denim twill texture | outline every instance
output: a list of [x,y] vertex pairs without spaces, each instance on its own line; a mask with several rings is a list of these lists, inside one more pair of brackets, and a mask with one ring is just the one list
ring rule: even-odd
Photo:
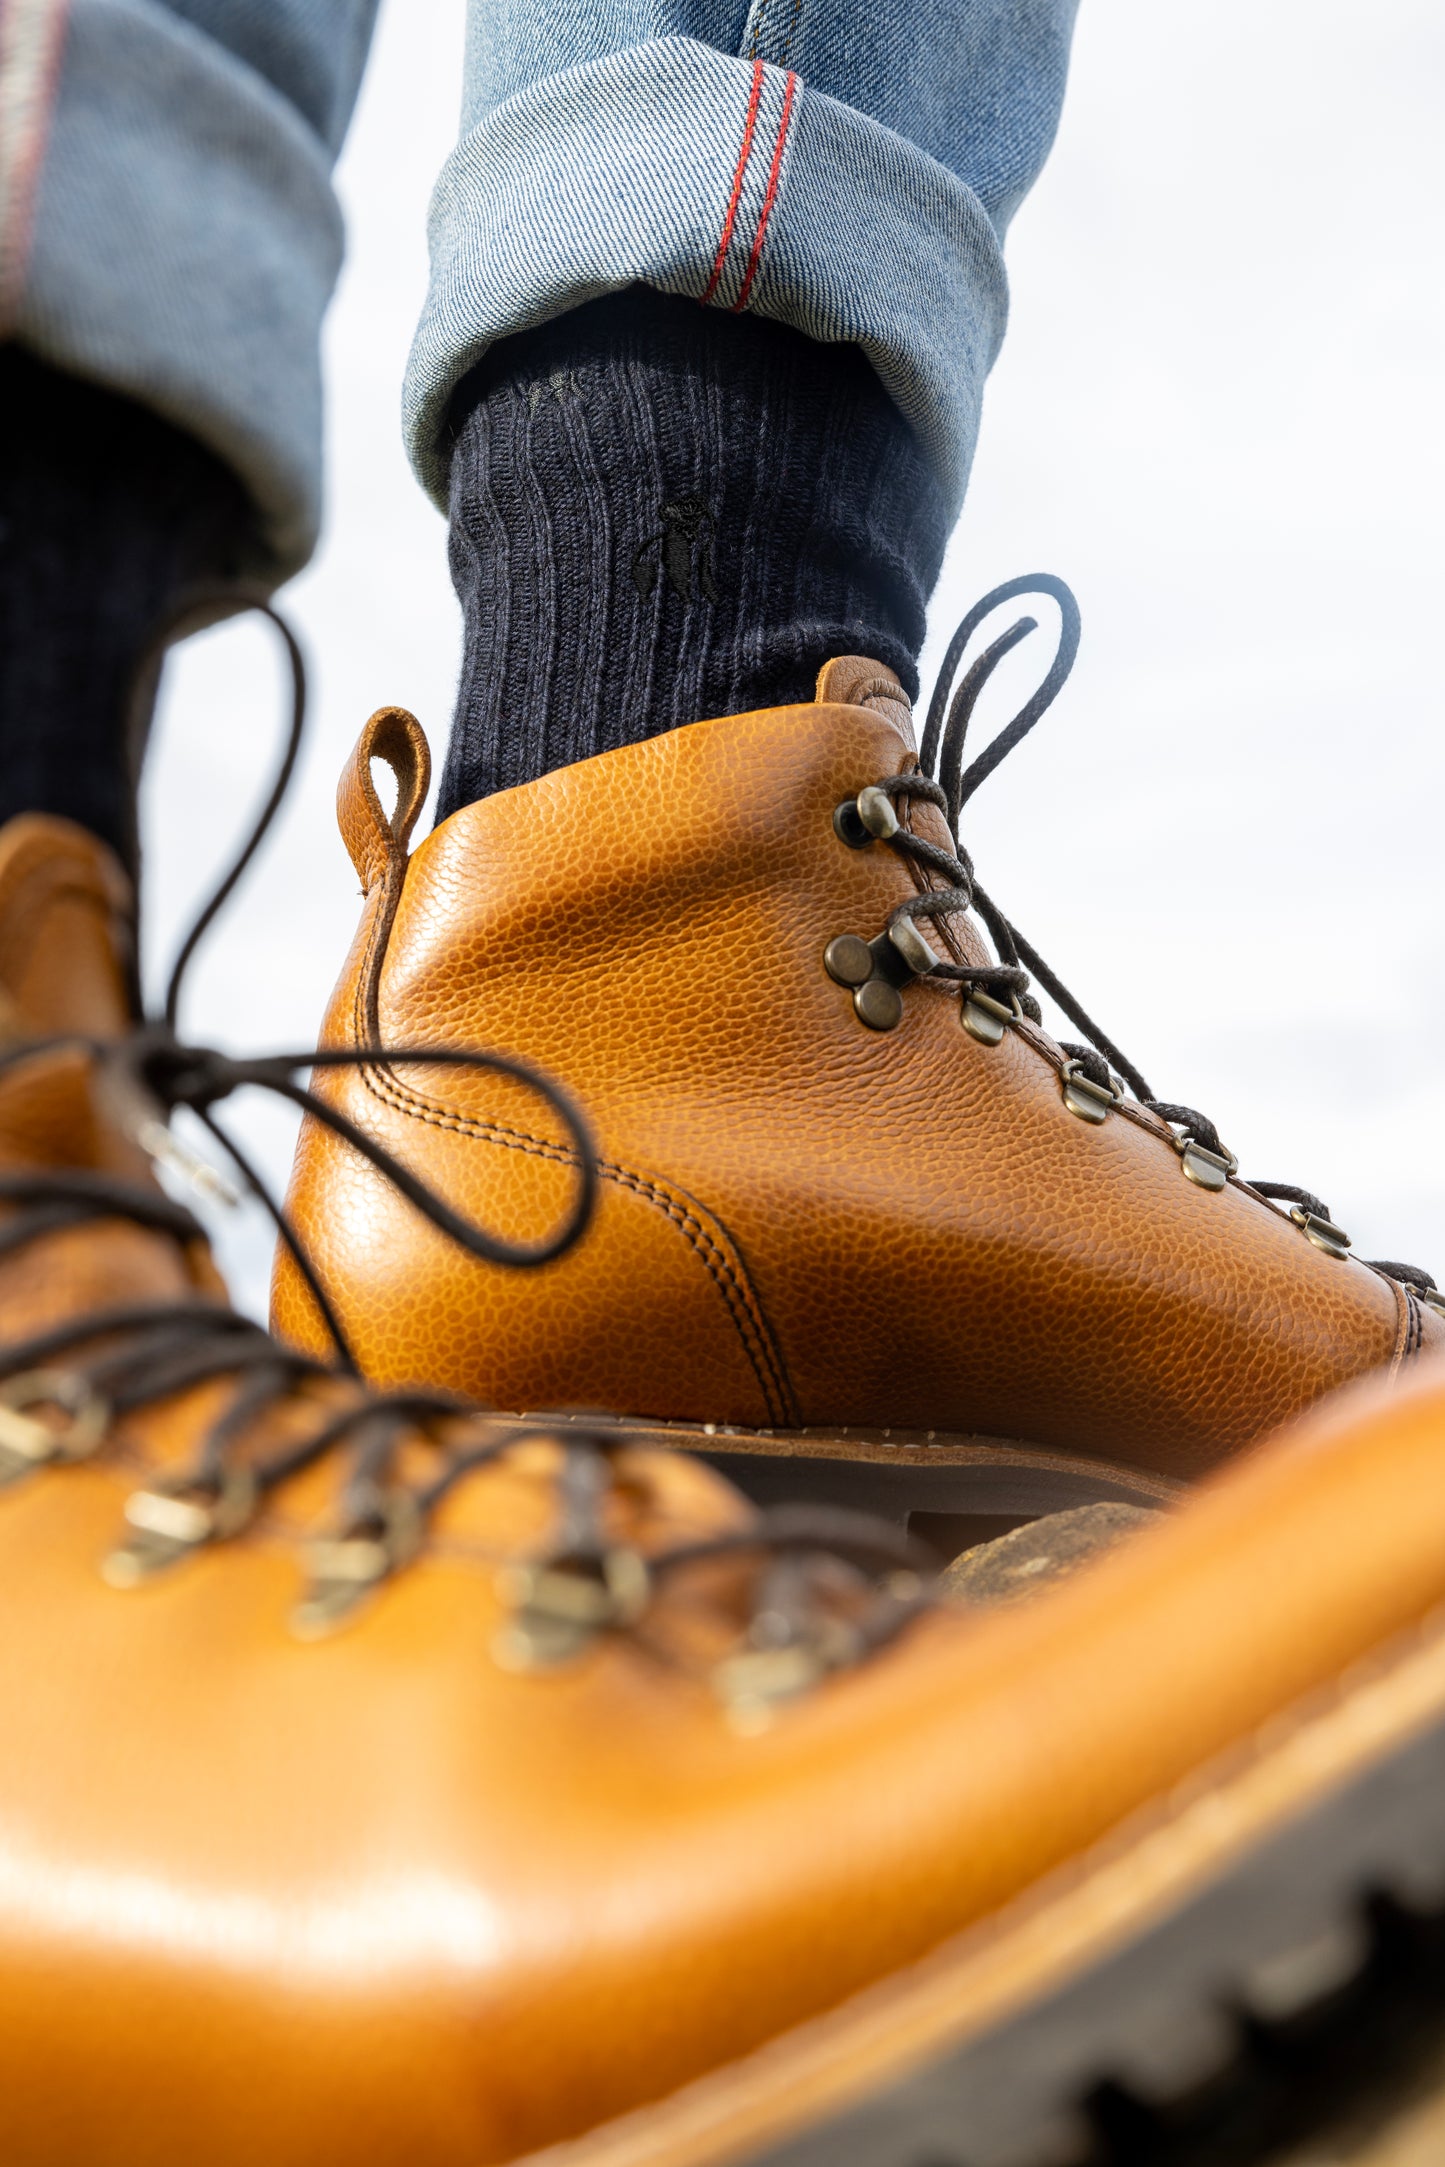
[[548,0],[471,0],[463,135],[438,184],[431,216],[432,282],[404,388],[404,421],[413,464],[435,500],[446,502],[446,405],[457,382],[495,339],[637,279],[723,307],[745,306],[822,340],[860,343],[931,455],[956,511],[973,457],[983,381],[999,347],[1007,309],[1001,243],[1006,222],[1040,168],[1058,125],[1076,0],[879,0],[756,0],[751,10],[707,0],[614,0],[596,9],[557,8]]
[[341,220],[329,178],[359,84],[377,0],[74,0],[62,18],[55,92],[8,329],[41,358],[137,398],[193,433],[240,472],[264,519],[273,577],[296,570],[311,552],[319,523],[321,456],[320,324],[341,263]]
[[[620,0],[470,0],[462,138],[438,185],[432,217],[433,278],[405,389],[405,427],[414,464],[439,503],[446,497],[443,427],[451,389],[494,340],[634,281],[779,319],[820,340],[859,342],[931,456],[956,509],[972,455],[982,383],[1002,335],[1007,299],[999,245],[1009,217],[1041,167],[1058,123],[1075,0]],[[320,500],[319,326],[340,264],[340,227],[330,174],[352,107],[379,0],[0,0],[0,325],[41,357],[144,400],[231,461],[263,511],[276,577],[297,568],[314,544]]]

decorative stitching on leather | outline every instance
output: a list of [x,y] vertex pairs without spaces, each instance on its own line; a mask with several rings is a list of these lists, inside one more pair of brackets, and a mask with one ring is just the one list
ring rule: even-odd
[[[599,1175],[660,1209],[683,1235],[719,1291],[736,1328],[772,1421],[780,1426],[798,1426],[799,1418],[788,1379],[754,1292],[721,1243],[686,1196],[618,1162],[599,1161]],[[371,1066],[359,1072],[365,1087],[384,1103],[405,1114],[434,1126],[561,1164],[576,1164],[574,1155],[564,1147],[504,1124],[485,1121],[407,1090],[390,1072]]]
[[1397,1327],[1387,1375],[1392,1379],[1398,1374],[1411,1352],[1412,1328],[1411,1299],[1408,1289],[1383,1274],[1378,1274],[1386,1280],[1396,1305]]
[[117,919],[117,909],[84,862],[57,856],[50,859],[30,858],[10,867],[0,887],[0,909],[23,938],[32,923],[59,902],[67,899],[93,909],[110,921]]
[[[1075,1861],[1061,1869],[1052,1893],[1062,1895],[1086,1883],[1095,1873],[1151,1835],[1228,1790],[1270,1754],[1284,1748],[1347,1703],[1351,1697],[1386,1680],[1445,1631],[1445,1606],[1437,1605],[1422,1617],[1367,1651],[1329,1681],[1305,1690],[1283,1709],[1266,1715],[1254,1728],[1212,1754],[1205,1770],[1190,1772],[1108,1830]],[[994,1918],[1003,1920],[1032,1901],[1031,1891],[1021,1902],[1006,1905]]]
[[[800,1418],[787,1375],[755,1295],[706,1226],[661,1185],[616,1162],[599,1162],[599,1176],[631,1191],[662,1210],[684,1235],[725,1302],[760,1390],[771,1421],[782,1426],[797,1426]],[[485,1122],[406,1089],[391,1071],[369,1066],[359,1071],[363,1085],[385,1104],[431,1125],[561,1163],[576,1163],[571,1154],[561,1147],[504,1124]],[[381,961],[376,949],[384,928],[388,939],[398,897],[382,896],[358,973],[353,1012],[355,1042],[363,1043],[363,1008]]]
[[[353,1041],[359,1045],[376,1036],[370,1027],[373,987],[379,993],[376,981],[394,917],[401,884],[395,877],[395,868],[389,866],[374,885],[382,890],[359,969],[353,1007]],[[377,953],[378,939],[384,934],[381,954]],[[371,891],[366,892],[370,902]]]

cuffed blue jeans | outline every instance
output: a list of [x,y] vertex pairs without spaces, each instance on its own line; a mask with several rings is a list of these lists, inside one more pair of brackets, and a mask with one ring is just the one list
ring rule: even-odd
[[[983,391],[1007,313],[1002,244],[1007,222],[1041,167],[1057,127],[1076,0],[636,0],[470,0],[461,139],[438,180],[430,222],[432,281],[403,388],[404,430],[417,475],[439,503],[446,502],[446,410],[454,386],[495,340],[632,282],[786,322],[819,341],[860,344],[933,460],[955,507],[963,500]],[[47,360],[142,400],[189,430],[236,467],[257,503],[277,579],[302,564],[316,540],[320,494],[319,329],[339,268],[342,232],[330,175],[353,105],[379,0],[0,0],[0,330]]]

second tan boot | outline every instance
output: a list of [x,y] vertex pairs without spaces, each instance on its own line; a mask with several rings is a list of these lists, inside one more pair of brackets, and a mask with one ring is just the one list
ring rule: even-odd
[[[815,703],[709,721],[565,769],[457,812],[407,856],[429,764],[421,728],[400,709],[373,716],[340,785],[340,822],[366,894],[362,923],[325,1025],[329,1042],[493,1044],[563,1077],[596,1124],[603,1188],[594,1231],[565,1261],[526,1278],[489,1272],[443,1241],[347,1146],[310,1123],[300,1139],[290,1206],[370,1377],[452,1387],[504,1410],[605,1409],[719,1458],[757,1496],[806,1490],[884,1509],[1029,1514],[1106,1497],[1150,1505],[1354,1376],[1398,1367],[1445,1331],[1428,1275],[1355,1261],[1345,1236],[1308,1192],[1252,1188],[1205,1118],[1123,1089],[1116,1050],[1061,1046],[1035,1020],[1010,925],[979,891],[943,813],[957,803],[920,773],[907,701],[888,672],[847,657],[822,670]],[[575,1176],[562,1136],[499,1082],[381,1063],[324,1085],[353,1120],[466,1212],[514,1240],[542,1237],[566,1209]],[[277,1329],[307,1345],[325,1343],[307,1293],[284,1262],[274,1285]],[[386,816],[370,775],[378,758],[398,775],[397,813]],[[940,765],[959,769],[956,727]]]

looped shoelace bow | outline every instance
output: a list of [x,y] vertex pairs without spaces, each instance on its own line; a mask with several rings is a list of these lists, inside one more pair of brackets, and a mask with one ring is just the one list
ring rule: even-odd
[[[214,1111],[238,1088],[257,1086],[288,1100],[341,1136],[442,1232],[473,1256],[503,1268],[533,1270],[565,1254],[585,1233],[598,1192],[595,1154],[584,1117],[556,1082],[525,1064],[488,1050],[370,1045],[244,1058],[182,1041],[176,1027],[187,966],[270,830],[294,771],[306,714],[305,668],[294,634],[263,595],[230,588],[194,594],[160,629],[136,669],[138,696],[174,638],[221,615],[252,608],[277,628],[290,661],[293,703],[287,743],[267,800],[230,868],[189,929],[170,976],[162,1011],[114,1042],[70,1035],[0,1047],[0,1075],[40,1056],[72,1052],[93,1065],[103,1107],[158,1165],[212,1193],[230,1193],[215,1169],[180,1146],[168,1123],[185,1106],[215,1139],[274,1223],[329,1329],[337,1356],[329,1362],[286,1345],[218,1299],[149,1300],[81,1313],[0,1348],[0,1489],[40,1469],[88,1458],[123,1416],[221,1378],[236,1385],[186,1469],[150,1479],[126,1503],[127,1534],[102,1567],[112,1585],[132,1586],[209,1543],[239,1535],[278,1488],[344,1446],[352,1451],[335,1535],[310,1545],[311,1583],[292,1620],[303,1638],[328,1630],[417,1552],[431,1516],[457,1485],[534,1436],[559,1441],[560,1428],[498,1434],[482,1409],[445,1393],[365,1387],[339,1318],[286,1212]],[[525,1642],[529,1667],[563,1658],[606,1629],[634,1625],[663,1581],[710,1558],[748,1551],[770,1561],[744,1632],[740,1671],[713,1666],[720,1694],[740,1720],[884,1644],[924,1605],[923,1553],[885,1522],[815,1510],[754,1514],[744,1530],[639,1559],[604,1542],[598,1516],[626,1430],[609,1435],[578,1432],[562,1440],[561,1529],[543,1558],[507,1570],[517,1613],[506,1653],[514,1662]],[[296,1079],[301,1071],[378,1063],[443,1065],[504,1076],[536,1092],[560,1119],[577,1171],[576,1194],[559,1227],[540,1242],[511,1243],[466,1219],[341,1112]],[[0,1171],[0,1261],[43,1237],[114,1220],[203,1246],[206,1232],[192,1212],[159,1189],[96,1170]],[[298,1388],[310,1386],[316,1424],[262,1454],[237,1450],[257,1421]],[[433,1447],[441,1470],[420,1489],[402,1482],[396,1466],[404,1443]],[[825,1583],[842,1573],[851,1617],[828,1620]],[[859,1567],[874,1564],[877,1589]]]
[[[906,899],[889,914],[887,937],[909,974],[960,984],[966,1000],[983,996],[1003,1021],[1006,1007],[1039,1025],[1043,1012],[1028,986],[1035,980],[1083,1035],[1085,1043],[1060,1042],[1071,1068],[1102,1096],[1121,1098],[1125,1089],[1176,1132],[1181,1146],[1205,1155],[1213,1184],[1237,1173],[1237,1162],[1208,1116],[1190,1106],[1157,1098],[1145,1078],[978,883],[973,862],[960,837],[963,811],[981,784],[1026,737],[1054,702],[1073,668],[1082,627],[1077,601],[1064,580],[1040,573],[1007,581],[986,594],[961,621],[944,655],[926,718],[917,771],[881,779],[839,808],[835,821],[844,840],[859,848],[877,839],[941,885]],[[973,636],[989,615],[1004,602],[1035,593],[1051,596],[1060,609],[1060,637],[1049,672],[1025,704],[965,770],[963,762],[970,721],[984,689],[1000,663],[1038,624],[1032,616],[1021,617],[980,652],[954,690],[958,668]],[[999,961],[977,965],[936,954],[917,929],[921,920],[943,928],[973,912],[985,923]],[[1290,1205],[1296,1221],[1342,1253],[1349,1246],[1320,1197],[1291,1184],[1250,1180],[1245,1184],[1263,1197]],[[956,848],[950,852],[913,833],[898,819],[897,806],[925,802],[943,813]],[[1436,1299],[1435,1278],[1422,1268],[1389,1260],[1362,1260],[1426,1299]]]

